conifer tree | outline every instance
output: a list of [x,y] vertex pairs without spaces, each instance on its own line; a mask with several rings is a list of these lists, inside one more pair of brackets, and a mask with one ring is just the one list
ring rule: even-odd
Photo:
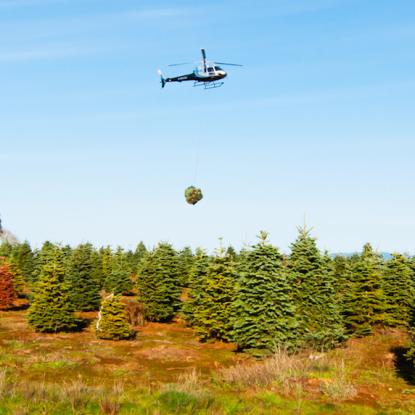
[[278,345],[288,348],[295,346],[297,342],[296,333],[297,325],[295,317],[294,303],[287,271],[283,266],[283,258],[277,249],[267,242],[268,233],[261,231],[259,237],[261,241],[250,250],[245,252],[241,259],[241,263],[238,267],[238,279],[236,300],[232,308],[234,329],[233,333],[234,339],[240,349],[247,349],[255,353],[273,352]]
[[310,231],[304,227],[299,229],[299,234],[296,241],[291,246],[291,253],[289,261],[294,289],[294,295],[300,334],[307,345],[320,348],[327,348],[332,347],[344,339],[344,330],[334,288],[334,274],[330,260],[327,256],[322,256],[316,245],[316,240],[309,235]]
[[394,253],[392,257],[386,264],[385,268],[383,286],[387,307],[388,318],[386,324],[393,326],[408,326],[412,315],[412,310],[415,305],[415,288],[411,270],[408,259],[400,254]]
[[134,265],[133,271],[137,277],[140,273],[139,271],[142,264],[144,260],[148,253],[148,251],[146,247],[142,241],[137,245],[137,246],[134,252]]
[[11,243],[9,241],[5,240],[1,242],[0,247],[0,257],[6,258],[6,259],[10,257],[13,247]]
[[74,306],[77,311],[89,311],[98,310],[101,300],[99,291],[101,291],[93,275],[94,268],[92,258],[93,248],[91,244],[81,244],[73,250],[67,262],[66,277],[65,279],[68,287],[71,300]]
[[76,329],[80,322],[74,317],[74,307],[70,300],[68,289],[64,281],[65,272],[63,255],[59,247],[54,247],[44,259],[44,264],[41,269],[37,282],[35,286],[34,298],[28,312],[28,322],[37,332],[51,332],[70,331]]
[[0,257],[0,309],[6,309],[12,307],[17,298],[17,296],[14,285],[13,276],[10,268],[10,264],[2,257]]
[[112,269],[110,273],[105,280],[104,285],[104,289],[108,292],[118,294],[128,294],[131,290],[133,288],[132,281],[130,277],[131,273],[130,266],[127,259],[125,254],[120,247],[113,256],[112,261]]
[[146,318],[151,321],[165,322],[171,320],[179,309],[181,289],[180,284],[179,263],[177,254],[170,244],[164,243],[160,243],[152,252],[147,254],[139,268],[139,274],[137,283],[139,292],[139,301],[144,303]]
[[[49,241],[45,241],[40,250],[36,250],[34,254],[34,262],[33,271],[31,275],[30,282],[31,284],[36,283],[41,273],[43,268],[47,263],[53,253],[57,250],[61,251],[61,248],[54,244]],[[64,268],[65,257],[61,253],[61,259],[62,265]]]
[[182,316],[188,325],[192,326],[194,323],[194,313],[197,307],[198,302],[202,293],[201,285],[200,283],[206,275],[210,259],[204,250],[200,248],[197,248],[193,259],[193,263],[189,273],[189,277],[188,282],[189,289],[186,301],[182,304]]
[[207,269],[205,276],[199,280],[200,288],[194,302],[194,310],[192,320],[193,326],[202,341],[213,339],[232,341],[232,335],[233,326],[232,317],[232,306],[235,299],[236,285],[235,265],[232,259],[226,255],[224,249],[220,248],[210,262]]
[[100,264],[101,268],[99,274],[101,278],[100,285],[101,289],[102,288],[106,279],[111,273],[112,269],[112,265],[113,253],[111,249],[112,248],[108,246],[106,247],[101,247],[98,252],[100,257]]
[[26,282],[31,281],[33,269],[34,269],[34,264],[33,253],[31,249],[30,244],[26,241],[21,244],[16,244],[13,248],[10,257],[10,261],[16,268],[22,276]]
[[96,327],[96,336],[101,339],[116,340],[130,339],[134,337],[135,333],[131,328],[127,320],[127,316],[125,310],[125,306],[122,302],[120,296],[112,294],[103,300],[100,310]]
[[189,282],[190,274],[194,259],[192,251],[190,247],[186,247],[181,251],[180,251],[178,255],[179,263],[179,270],[181,282],[182,287],[187,287]]
[[380,256],[374,252],[370,244],[366,244],[360,257],[354,260],[352,266],[352,285],[350,293],[346,297],[344,303],[344,317],[347,330],[349,334],[356,336],[364,336],[370,334],[376,325],[385,325],[387,322],[387,306],[383,288],[382,262]]

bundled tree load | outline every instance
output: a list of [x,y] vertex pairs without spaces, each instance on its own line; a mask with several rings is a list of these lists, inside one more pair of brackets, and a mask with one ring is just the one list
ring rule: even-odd
[[185,191],[185,196],[187,203],[194,205],[203,199],[203,195],[200,189],[193,186],[189,186]]

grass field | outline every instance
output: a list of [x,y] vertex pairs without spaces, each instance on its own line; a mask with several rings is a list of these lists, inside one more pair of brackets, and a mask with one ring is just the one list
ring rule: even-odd
[[[50,334],[34,333],[26,323],[24,310],[0,312],[0,415],[49,414],[181,414],[236,414],[394,414],[398,415],[415,414],[415,388],[411,370],[403,356],[408,340],[406,333],[396,330],[379,332],[367,338],[350,340],[345,346],[325,354],[308,352],[292,357],[281,351],[262,363],[242,353],[235,353],[233,344],[215,343],[200,343],[191,330],[179,322],[168,324],[150,323],[138,330],[137,338],[132,341],[105,341],[95,339],[92,325],[80,333]],[[93,321],[96,313],[83,313],[83,317]]]

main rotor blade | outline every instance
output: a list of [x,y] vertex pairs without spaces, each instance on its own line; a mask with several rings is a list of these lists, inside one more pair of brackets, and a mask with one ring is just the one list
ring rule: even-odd
[[191,64],[194,62],[185,62],[183,63],[170,64],[167,66],[171,67],[175,66],[179,66],[184,65]]
[[201,51],[202,55],[202,59],[203,71],[206,72],[207,72],[207,68],[206,55],[205,49],[202,48]]
[[241,67],[244,65],[232,63],[216,62],[215,60],[215,64],[224,65],[233,66],[237,66]]

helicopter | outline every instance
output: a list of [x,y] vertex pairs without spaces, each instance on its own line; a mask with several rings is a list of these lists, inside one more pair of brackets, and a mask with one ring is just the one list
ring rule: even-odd
[[[162,88],[169,82],[175,82],[192,81],[194,82],[193,87],[202,86],[206,89],[211,89],[220,87],[225,83],[221,80],[227,76],[227,72],[222,69],[219,65],[234,66],[244,66],[239,64],[219,62],[213,62],[207,61],[205,49],[201,48],[202,59],[200,65],[194,69],[192,73],[170,78],[165,78],[160,70],[158,71]],[[167,65],[170,67],[189,64],[190,62],[174,64]]]

